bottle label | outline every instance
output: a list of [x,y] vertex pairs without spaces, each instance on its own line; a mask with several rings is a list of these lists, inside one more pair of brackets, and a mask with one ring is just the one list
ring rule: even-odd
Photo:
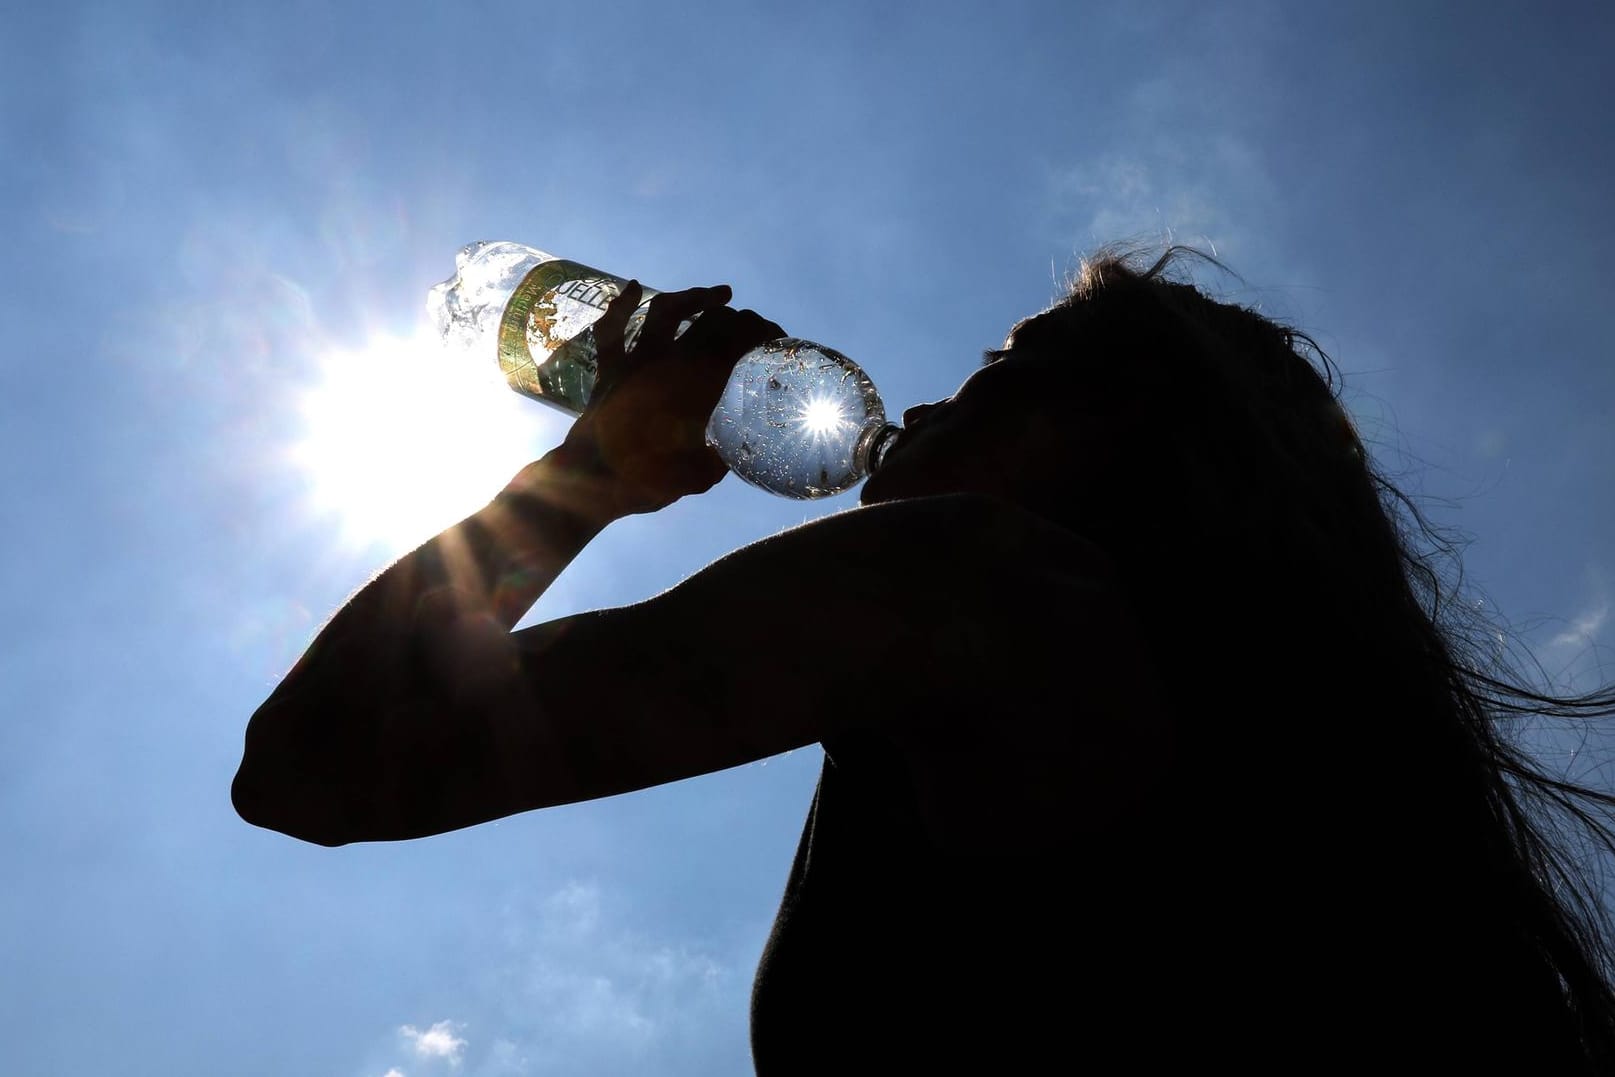
[[510,295],[498,331],[498,361],[509,385],[520,393],[575,415],[582,412],[596,379],[596,356],[592,327],[626,282],[609,274],[563,259],[554,259],[534,267]]

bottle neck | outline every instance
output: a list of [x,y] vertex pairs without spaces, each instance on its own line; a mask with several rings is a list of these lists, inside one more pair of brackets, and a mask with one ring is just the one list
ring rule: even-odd
[[858,471],[866,478],[880,468],[888,451],[901,431],[901,427],[890,422],[867,431],[856,449],[855,462]]

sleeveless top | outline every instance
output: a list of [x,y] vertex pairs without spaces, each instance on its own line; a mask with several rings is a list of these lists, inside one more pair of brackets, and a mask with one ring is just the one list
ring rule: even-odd
[[772,931],[759,964],[752,996],[751,1033],[755,1070],[762,1077],[802,1074],[906,1073],[1041,1070],[1049,1058],[1085,1054],[1095,1045],[1074,1041],[1074,984],[1108,980],[1124,995],[1136,989],[1126,968],[1138,954],[1131,947],[1113,948],[1114,934],[1092,931],[1092,919],[1116,903],[1100,879],[1124,876],[1113,854],[1090,848],[1081,862],[1073,850],[1049,850],[1047,857],[965,856],[944,853],[929,839],[905,784],[897,751],[872,734],[861,734],[826,743],[822,772]]
[[957,855],[936,848],[918,815],[898,751],[866,731],[826,743],[822,772],[752,991],[751,1050],[757,1077],[876,1073],[1193,1072],[1220,1061],[1260,1074],[1406,1065],[1437,1071],[1583,1073],[1571,1030],[1538,960],[1500,940],[1495,923],[1435,869],[1423,880],[1375,866],[1330,844],[1317,816],[1284,810],[1282,796],[1268,801],[1264,820],[1245,819],[1247,833],[1219,845],[1206,834],[1227,833],[1228,818],[1197,824],[1192,816],[1209,801],[1194,793],[1073,845],[1029,856]]

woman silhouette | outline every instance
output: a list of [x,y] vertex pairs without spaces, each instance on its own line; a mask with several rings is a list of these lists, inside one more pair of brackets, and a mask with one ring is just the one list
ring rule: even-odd
[[[232,795],[243,818],[321,844],[408,838],[696,776],[809,744],[824,746],[823,772],[754,987],[751,1041],[758,1074],[1032,1071],[1181,1072],[1223,1062],[1266,1073],[1396,1064],[1419,1072],[1615,1073],[1615,1006],[1605,914],[1593,879],[1578,868],[1572,826],[1609,847],[1600,814],[1612,798],[1544,775],[1500,734],[1500,720],[1522,714],[1592,717],[1615,711],[1615,694],[1559,698],[1487,664],[1445,595],[1418,511],[1376,471],[1336,398],[1332,367],[1307,337],[1171,278],[1176,249],[1146,268],[1123,254],[1101,253],[1060,303],[1020,323],[950,399],[908,411],[899,442],[862,491],[861,505],[735,551],[655,599],[510,630],[570,559],[609,522],[709,489],[724,473],[701,433],[733,362],[783,329],[727,305],[727,288],[659,295],[631,351],[621,341],[636,285],[599,322],[600,385],[561,447],[524,470],[492,504],[391,566],[342,608],[252,719]],[[768,662],[733,661],[734,624],[768,647]],[[835,680],[818,673],[823,641],[845,639]]]

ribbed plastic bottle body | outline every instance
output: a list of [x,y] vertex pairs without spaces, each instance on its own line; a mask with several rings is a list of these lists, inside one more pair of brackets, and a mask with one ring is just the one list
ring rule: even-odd
[[[493,351],[508,384],[515,391],[576,416],[586,405],[596,377],[596,357],[592,326],[627,283],[620,277],[510,241],[471,243],[458,254],[456,276],[432,289],[427,306],[444,337],[476,351]],[[657,291],[646,287],[635,322],[643,319],[644,307]]]
[[592,326],[626,283],[581,264],[558,258],[536,265],[511,293],[498,328],[498,363],[512,389],[574,415],[582,411],[592,390],[597,371],[596,350]]

